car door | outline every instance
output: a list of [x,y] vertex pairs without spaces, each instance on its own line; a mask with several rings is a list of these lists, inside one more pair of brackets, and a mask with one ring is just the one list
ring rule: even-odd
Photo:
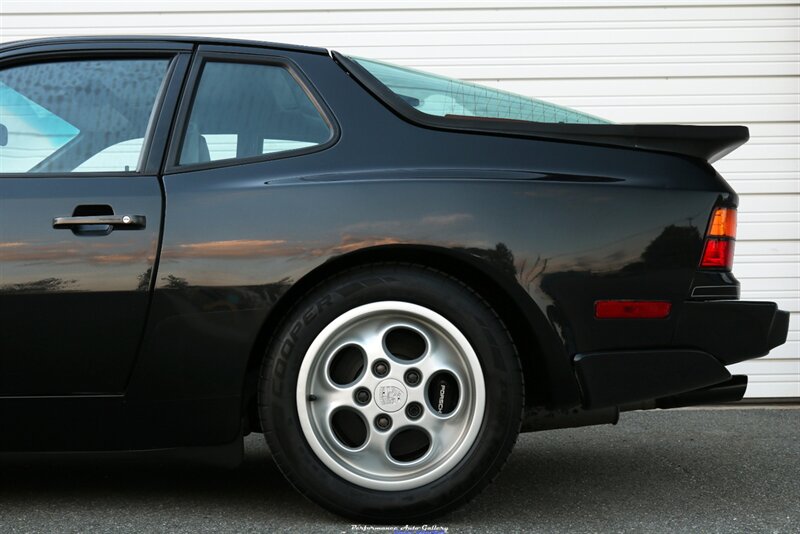
[[158,255],[163,199],[158,174],[174,108],[191,51],[191,44],[123,41],[116,43],[91,42],[22,48],[0,53],[0,258],[0,397],[122,393],[134,362],[147,313]]
[[167,206],[158,274],[141,354],[125,395],[128,408],[146,410],[144,405],[158,403],[158,409],[147,410],[149,423],[157,420],[165,435],[190,435],[231,441],[240,430],[242,381],[254,343],[270,306],[291,284],[285,273],[293,267],[292,250],[285,247],[286,229],[279,213],[288,207],[275,204],[275,189],[266,183],[282,176],[301,176],[314,168],[313,159],[328,153],[338,137],[338,129],[330,112],[303,72],[310,66],[339,71],[328,55],[263,48],[199,44],[187,78],[163,177]]

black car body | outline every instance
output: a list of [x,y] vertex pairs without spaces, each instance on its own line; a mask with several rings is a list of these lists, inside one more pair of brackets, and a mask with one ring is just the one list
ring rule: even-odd
[[[183,38],[68,38],[6,44],[0,50],[2,84],[13,89],[20,67],[42,65],[30,99],[50,91],[79,107],[95,105],[107,132],[82,127],[80,109],[69,116],[82,132],[33,169],[0,173],[0,451],[82,451],[217,447],[239,456],[243,434],[262,430],[258,399],[263,359],[298,302],[326,280],[368,265],[409,265],[432,270],[466,285],[496,312],[519,356],[524,382],[524,431],[616,421],[619,411],[741,399],[747,378],[729,375],[725,365],[761,356],[785,341],[789,316],[770,302],[742,302],[729,261],[702,268],[709,241],[733,243],[729,226],[715,238],[712,218],[736,215],[737,196],[709,163],[747,140],[746,128],[550,123],[421,113],[411,100],[388,89],[355,60],[326,50],[274,44]],[[255,110],[223,116],[213,124],[192,123],[191,112],[264,95],[254,91],[231,95],[220,85],[198,89],[206,65],[273,66],[307,101],[280,89],[280,115],[259,116]],[[106,60],[135,60],[161,73],[152,86],[127,82],[110,90],[50,83],[62,68],[101,68]],[[136,165],[114,170],[80,171],[77,165],[100,147],[126,140],[134,129],[146,131]],[[228,121],[241,123],[234,156],[211,160],[207,141],[194,128],[222,135]],[[282,139],[312,139],[284,150],[246,149],[250,138],[261,144],[263,121],[282,125]],[[369,508],[349,507],[303,490],[331,509],[360,518],[393,517]],[[428,516],[466,498],[467,490],[414,514],[399,506],[397,517]],[[280,364],[265,369],[275,390],[284,373]],[[130,119],[146,108],[147,125]],[[292,112],[308,120],[296,129]]]

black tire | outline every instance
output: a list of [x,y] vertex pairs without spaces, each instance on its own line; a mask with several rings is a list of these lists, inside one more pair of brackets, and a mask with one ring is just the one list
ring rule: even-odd
[[[506,461],[518,436],[523,412],[524,392],[521,365],[513,343],[503,323],[494,311],[475,291],[442,272],[411,264],[377,264],[351,269],[328,279],[310,291],[294,306],[274,336],[263,362],[259,388],[259,412],[267,443],[280,470],[295,488],[309,499],[335,513],[357,521],[387,523],[406,523],[430,519],[459,507],[482,491],[499,472]],[[420,487],[397,491],[381,491],[360,486],[344,479],[326,467],[310,446],[303,433],[299,419],[296,400],[298,377],[303,358],[316,336],[332,321],[347,311],[362,305],[382,301],[402,301],[426,307],[446,318],[466,337],[479,359],[486,387],[485,410],[476,439],[464,457],[446,474]]]

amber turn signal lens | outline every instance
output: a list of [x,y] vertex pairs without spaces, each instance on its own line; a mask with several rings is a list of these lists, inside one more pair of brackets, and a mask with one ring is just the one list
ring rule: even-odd
[[735,238],[736,234],[737,216],[736,210],[731,208],[718,208],[714,211],[708,234],[711,237],[722,237]]

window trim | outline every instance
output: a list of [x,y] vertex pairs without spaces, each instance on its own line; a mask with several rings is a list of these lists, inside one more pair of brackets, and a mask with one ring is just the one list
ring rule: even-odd
[[[107,43],[107,48],[101,48],[66,46],[47,46],[26,48],[14,53],[0,55],[0,69],[47,63],[77,61],[119,59],[167,59],[168,64],[152,107],[145,132],[140,158],[135,171],[27,172],[0,173],[0,179],[13,178],[97,178],[151,176],[157,174],[163,157],[165,132],[162,132],[164,115],[174,111],[176,96],[171,88],[183,78],[188,62],[189,52],[182,47],[168,47],[161,48],[145,47],[138,43],[124,43],[124,46],[117,47],[112,43]],[[156,146],[155,141],[159,141],[161,146]]]
[[[222,50],[218,47],[206,46],[201,45],[195,54],[179,105],[175,125],[170,140],[163,175],[175,174],[236,166],[301,156],[326,150],[338,142],[340,138],[340,128],[333,113],[316,88],[295,62],[286,57],[273,55],[271,50],[265,53],[249,52],[238,50]],[[180,165],[179,159],[189,117],[199,86],[204,66],[209,62],[238,63],[272,66],[284,68],[300,86],[330,129],[331,135],[327,141],[313,146],[243,158],[229,158],[206,162]]]

